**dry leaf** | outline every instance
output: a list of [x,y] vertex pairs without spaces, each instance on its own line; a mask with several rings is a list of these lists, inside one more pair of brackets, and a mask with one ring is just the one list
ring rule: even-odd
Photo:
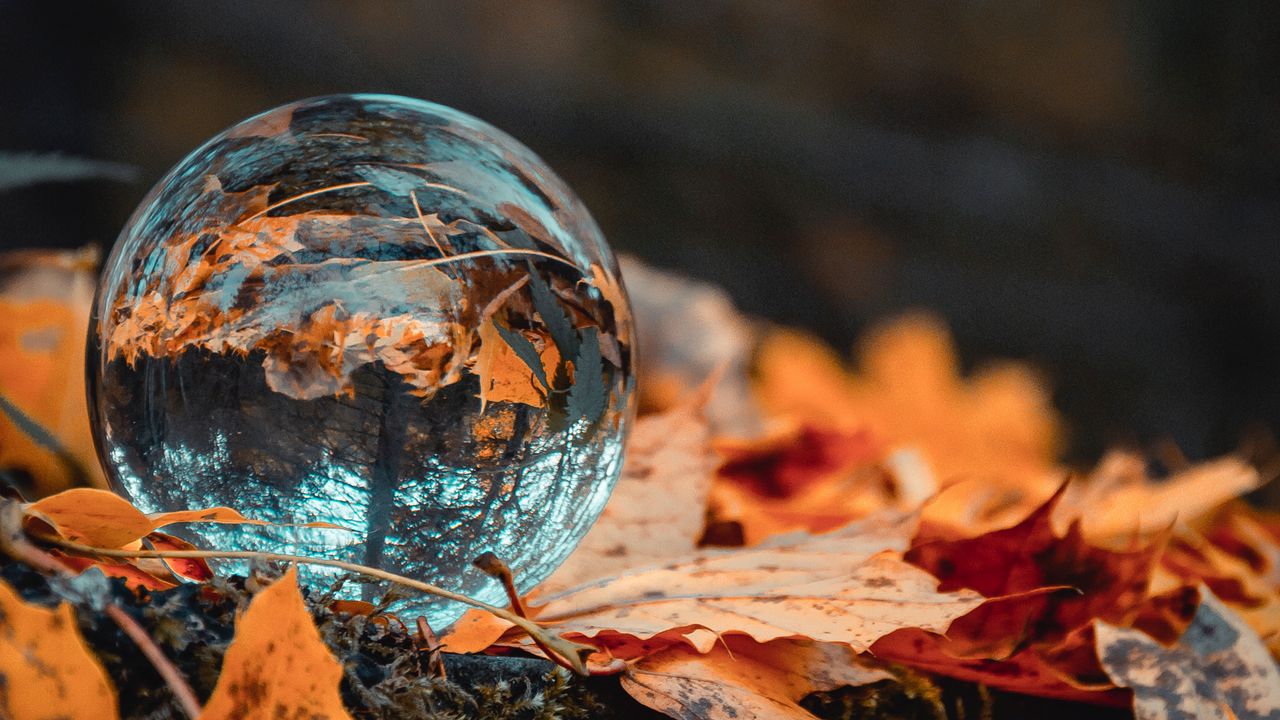
[[441,644],[447,651],[457,653],[473,653],[480,652],[494,645],[507,631],[513,627],[511,623],[496,616],[487,611],[476,609],[470,609],[440,636]]
[[338,687],[343,674],[342,667],[323,642],[308,613],[297,585],[296,568],[290,567],[281,578],[254,597],[249,606],[237,619],[235,636],[227,651],[216,687],[201,716],[201,720],[300,718],[315,720],[351,718],[342,705]]
[[661,411],[675,406],[715,372],[723,373],[708,402],[707,413],[711,426],[716,432],[748,436],[758,433],[761,427],[760,411],[753,400],[747,375],[749,360],[756,341],[756,331],[751,322],[736,309],[727,293],[719,287],[646,265],[634,257],[622,256],[620,260],[636,322],[636,333],[640,338],[638,364],[643,381],[639,387],[640,413]]
[[[201,558],[180,558],[171,557],[161,559],[164,563],[174,574],[196,582],[205,582],[213,578],[214,574],[207,561]],[[192,543],[172,535],[160,532],[150,532],[144,540],[157,550],[176,550],[180,551],[198,549]]]
[[1215,720],[1235,717],[1244,720],[1273,720],[1280,716],[1280,671],[1263,644],[1247,625],[1206,588],[1201,588],[1201,606],[1181,639],[1173,648],[1161,645],[1141,631],[1099,623],[1096,627],[1097,652],[1104,668],[1117,685],[1132,689],[1134,714],[1137,720]]
[[[535,373],[503,336],[495,321],[491,320],[480,325],[479,332],[480,346],[474,367],[480,381],[480,397],[484,405],[494,402],[514,402],[542,408],[549,389],[542,385]],[[556,344],[533,330],[519,333],[537,352],[542,370],[542,377],[551,378],[561,359]]]
[[601,516],[567,561],[535,591],[536,595],[547,596],[589,580],[617,574],[626,569],[691,554],[703,529],[715,458],[710,446],[710,434],[703,411],[706,393],[700,393],[681,406],[659,414],[640,417],[629,438],[623,471]]
[[[77,463],[75,470],[87,474],[81,481],[104,487],[89,427],[83,369],[89,314],[93,298],[98,253],[95,247],[74,251],[19,251],[0,255],[0,310],[5,320],[0,326],[0,395],[49,432]],[[33,476],[35,496],[51,494],[67,487],[73,480],[73,469],[7,418],[0,414],[0,467],[24,469]]]
[[112,720],[118,717],[116,694],[101,664],[89,651],[80,634],[70,605],[63,603],[53,610],[26,603],[4,582],[0,580],[0,716],[9,720],[59,720],[63,718],[98,718]]
[[810,693],[891,680],[893,676],[884,670],[867,666],[846,646],[800,640],[779,640],[762,645],[739,636],[724,638],[723,643],[704,655],[688,647],[676,646],[644,658],[629,666],[620,681],[626,692],[643,704],[679,720],[810,720],[813,716],[797,702]]
[[867,432],[822,428],[804,423],[779,428],[753,441],[719,439],[714,445],[726,460],[716,474],[711,503],[713,517],[720,521],[733,521],[741,527],[744,544],[753,545],[768,537],[797,530],[824,532],[870,514],[896,505],[885,469],[873,464],[881,456],[881,447]]
[[830,428],[867,429],[891,447],[905,445],[918,448],[944,484],[965,476],[979,476],[987,482],[1010,482],[1021,485],[1051,473],[1061,431],[1045,385],[1027,367],[1016,364],[995,365],[963,379],[946,326],[930,316],[918,315],[903,318],[871,332],[862,343],[857,372],[849,372],[842,361],[819,341],[795,331],[777,331],[764,339],[757,359],[757,394],[762,405],[773,414]]
[[915,522],[907,516],[883,516],[856,523],[830,534],[784,536],[756,548],[701,553],[670,564],[635,570],[551,597],[537,611],[537,619],[559,631],[579,633],[587,637],[614,631],[645,639],[676,628],[702,628],[715,633],[743,633],[761,642],[789,636],[844,643],[863,651],[878,638],[900,627],[921,627],[940,631],[983,601],[975,592],[939,593],[936,579],[901,559],[900,552]]
[[1138,532],[1162,531],[1175,521],[1192,523],[1224,504],[1257,488],[1260,482],[1258,471],[1241,460],[1230,456],[1194,465],[1163,480],[1155,481],[1148,478],[1144,459],[1131,453],[1116,453],[1107,455],[1086,481],[1072,486],[1055,516],[1064,521],[1079,517],[1085,534],[1092,538],[1123,538]]
[[97,547],[117,548],[140,539],[154,529],[149,518],[127,501],[110,491],[77,487],[26,505],[26,512],[47,522],[65,538]]

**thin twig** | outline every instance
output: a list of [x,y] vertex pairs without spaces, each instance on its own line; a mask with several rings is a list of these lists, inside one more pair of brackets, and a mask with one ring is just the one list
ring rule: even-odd
[[528,617],[514,582],[514,575],[509,566],[493,552],[484,552],[473,561],[473,565],[490,576],[500,581],[507,595],[513,611],[522,618]]
[[200,715],[201,706],[189,684],[181,672],[167,657],[143,628],[130,615],[114,604],[108,604],[104,611],[139,648],[166,682],[189,717],[196,718]]
[[434,233],[430,228],[423,213],[415,192],[416,191],[410,190],[410,197],[418,219],[423,229],[440,253],[442,257],[448,256],[448,254]]
[[306,198],[339,190],[373,185],[373,183],[365,181],[360,181],[335,185],[302,193],[277,202],[252,215],[237,222],[237,224],[247,222],[258,218],[276,209]]
[[70,541],[60,537],[41,534],[36,539],[61,548],[85,554],[121,558],[187,558],[260,560],[326,566],[390,582],[482,609],[521,628],[536,640],[545,644],[555,656],[559,656],[570,664],[566,666],[583,676],[588,674],[584,659],[594,648],[567,640],[544,629],[534,622],[505,609],[423,582],[375,568],[340,560],[278,553],[249,551],[116,549],[98,548]]
[[433,676],[443,680],[447,679],[447,673],[441,653],[442,645],[425,618],[421,616],[417,618],[416,625],[422,649],[428,653],[428,669]]

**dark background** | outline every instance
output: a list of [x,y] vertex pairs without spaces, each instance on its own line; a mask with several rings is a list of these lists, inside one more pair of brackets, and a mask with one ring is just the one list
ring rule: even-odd
[[616,248],[720,284],[750,313],[812,329],[845,348],[868,323],[908,307],[934,308],[951,322],[967,364],[989,357],[1029,358],[1047,373],[1072,427],[1070,458],[1087,462],[1109,444],[1176,440],[1192,458],[1231,449],[1250,427],[1280,428],[1280,121],[1280,14],[1275,3],[1207,3],[1196,0],[1074,1],[839,2],[834,0],[459,2],[0,2],[0,150],[53,150],[138,165],[143,181],[133,186],[86,183],[52,185],[0,194],[0,242],[4,247],[109,244],[149,184],[204,139],[245,116],[300,97],[342,91],[389,91],[453,105],[504,128],[543,155],[584,198]]

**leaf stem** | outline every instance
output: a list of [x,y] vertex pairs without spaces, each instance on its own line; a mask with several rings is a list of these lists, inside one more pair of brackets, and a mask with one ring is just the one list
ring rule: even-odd
[[169,687],[182,707],[190,718],[198,718],[201,712],[201,706],[193,691],[180,671],[164,654],[154,641],[135,619],[115,604],[107,604],[104,611],[138,647],[151,663]]

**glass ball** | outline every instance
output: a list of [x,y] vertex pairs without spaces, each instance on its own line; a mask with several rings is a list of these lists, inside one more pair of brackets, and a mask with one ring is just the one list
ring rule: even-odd
[[[620,470],[633,390],[631,317],[615,260],[585,206],[541,160],[516,140],[472,116],[424,101],[385,95],[339,95],[301,101],[263,113],[222,132],[186,157],[154,187],[125,227],[105,267],[92,318],[88,356],[92,413],[99,453],[114,486],[146,512],[227,505],[269,525],[189,525],[184,532],[203,546],[339,558],[410,576],[499,605],[506,603],[502,587],[471,564],[489,550],[512,566],[520,590],[527,591],[561,564],[601,511]],[[466,607],[424,595],[397,606],[442,628]],[[327,570],[311,568],[311,579],[324,579]],[[319,521],[342,529],[305,526]]]

